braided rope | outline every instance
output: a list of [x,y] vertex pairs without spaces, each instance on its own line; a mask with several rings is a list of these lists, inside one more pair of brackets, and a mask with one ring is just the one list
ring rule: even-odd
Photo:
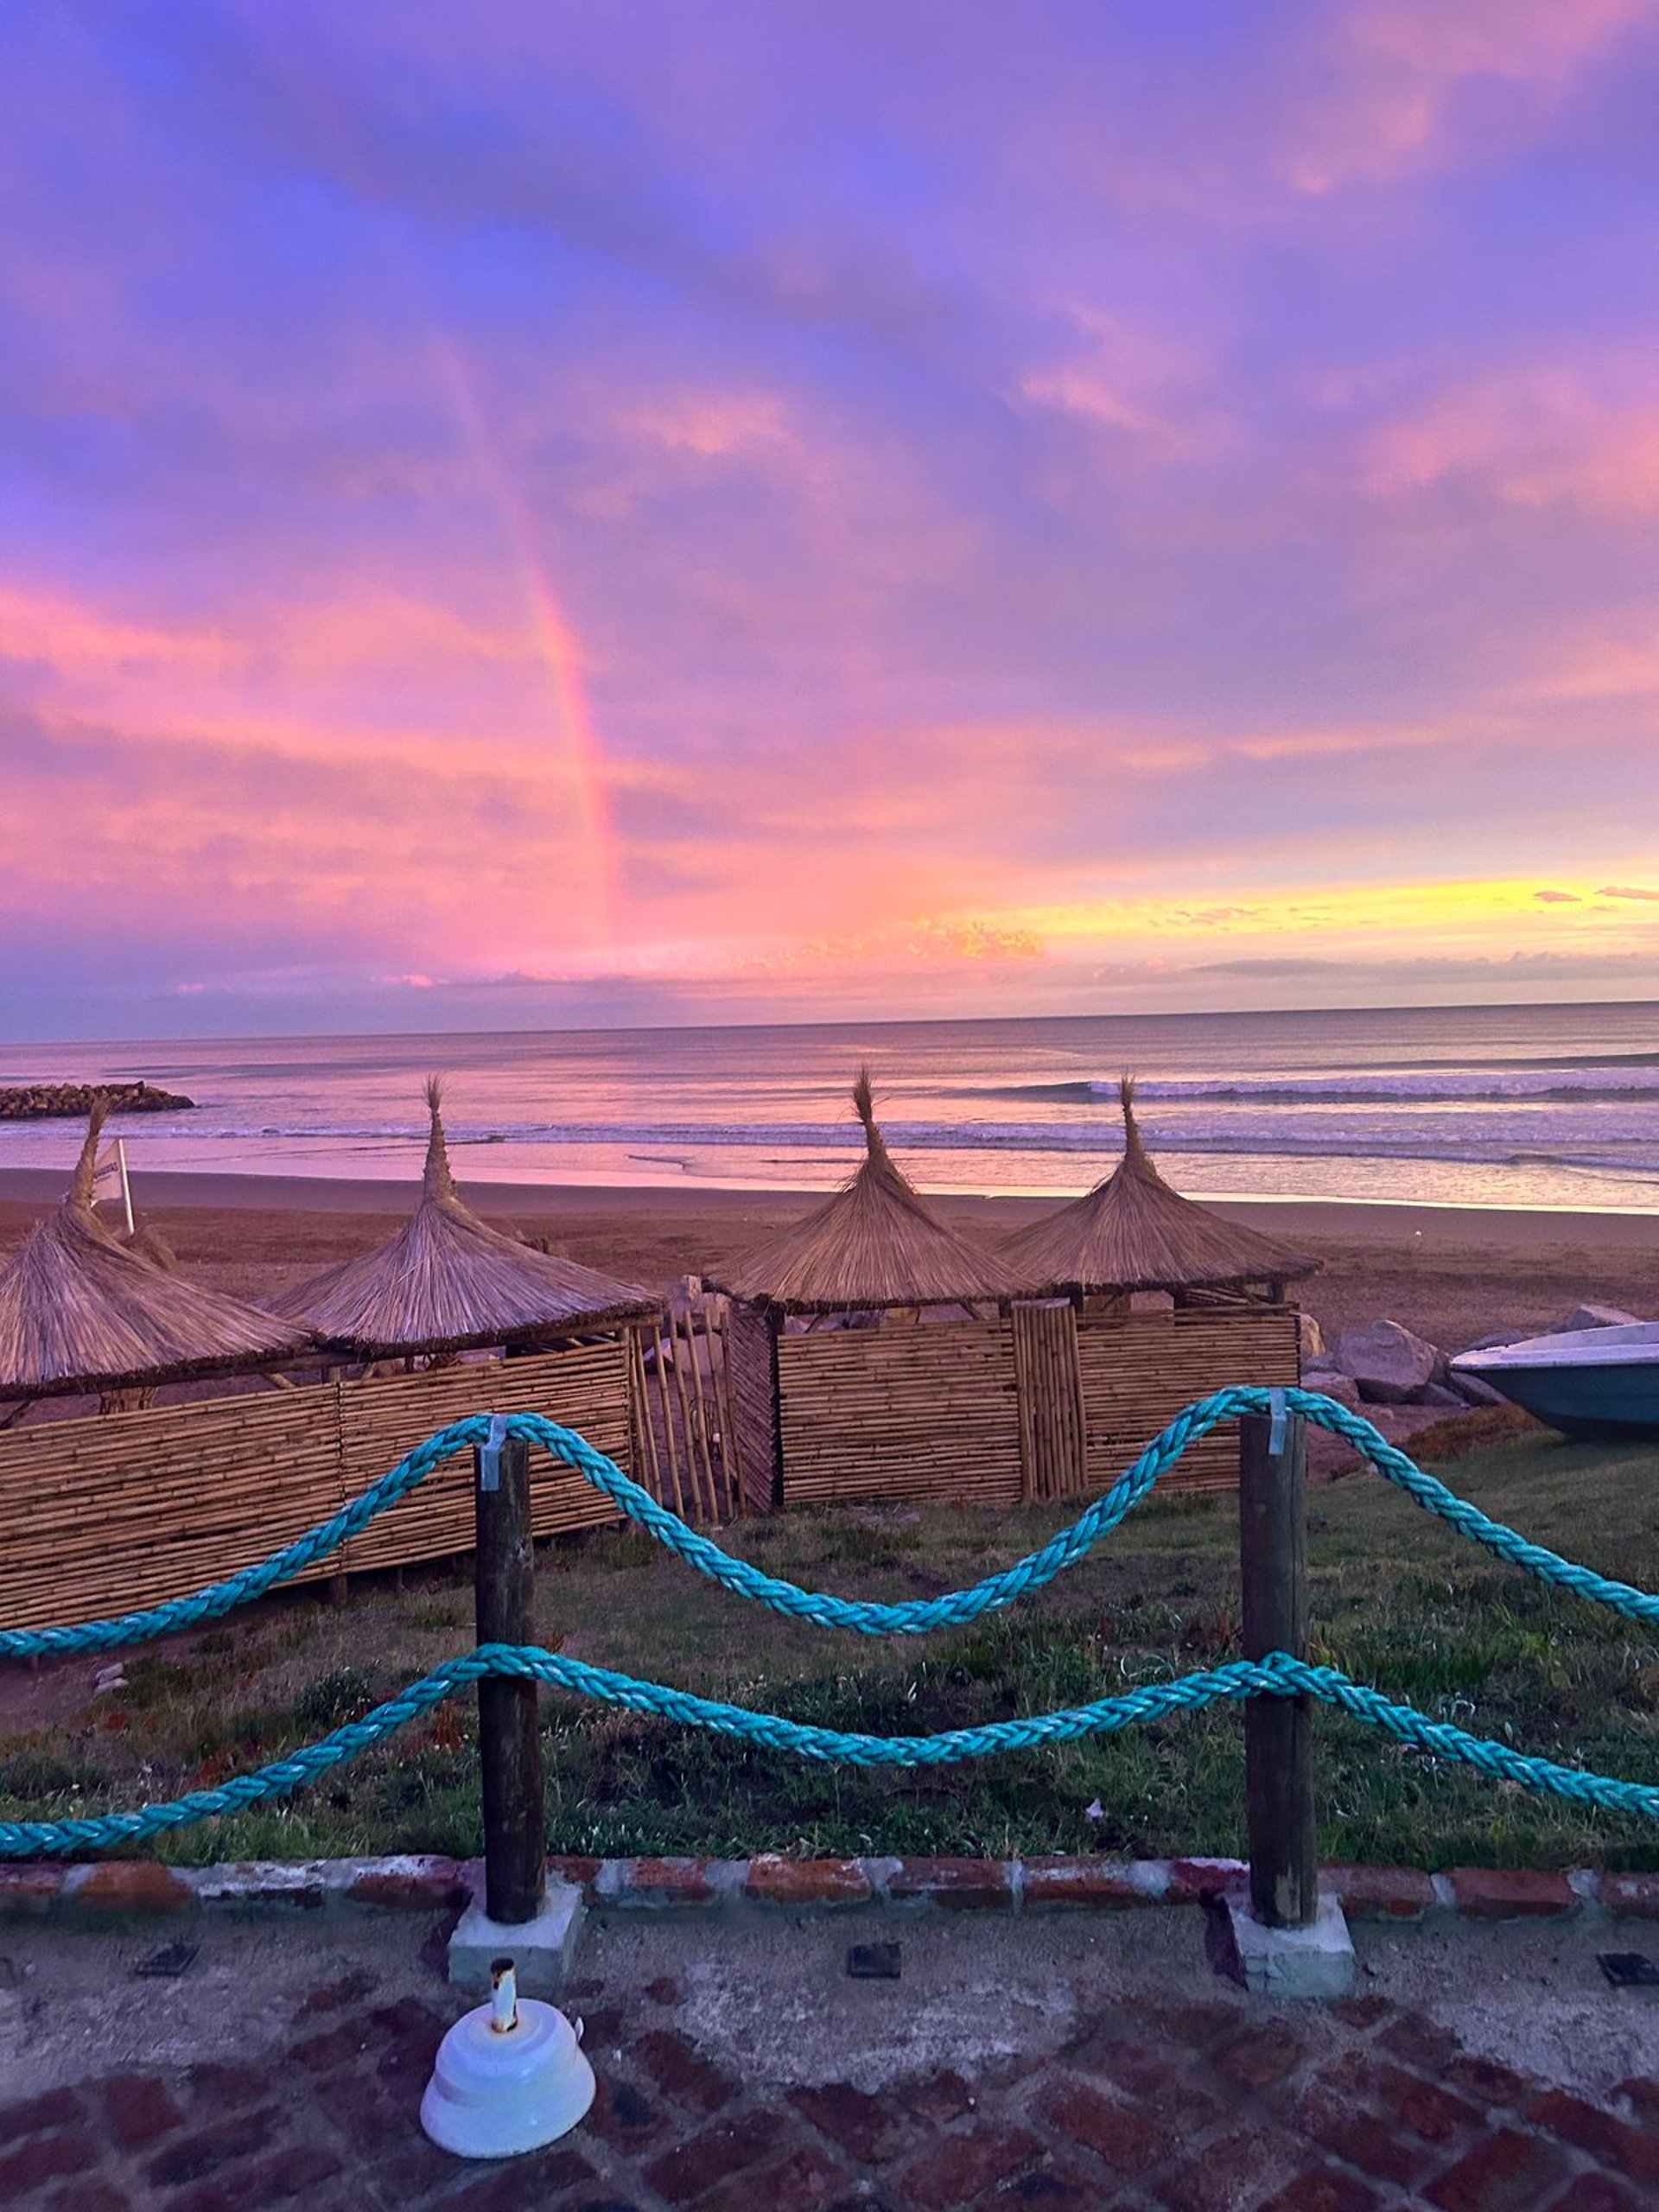
[[[1251,1695],[1310,1694],[1435,1755],[1575,1802],[1659,1818],[1659,1789],[1560,1766],[1401,1707],[1340,1673],[1277,1653],[1260,1663],[1241,1661],[1073,1708],[916,1738],[884,1738],[819,1728],[714,1701],[531,1647],[491,1645],[454,1658],[376,1709],[313,1745],[219,1786],[148,1808],[82,1820],[0,1822],[0,1858],[108,1847],[285,1795],[372,1747],[467,1684],[493,1674],[536,1680],[601,1700],[812,1759],[912,1767],[1058,1743]],[[1348,1439],[1390,1481],[1463,1535],[1543,1580],[1643,1622],[1659,1621],[1659,1599],[1567,1560],[1495,1522],[1414,1465],[1363,1417],[1313,1392],[1239,1386],[1187,1406],[1077,1520],[1027,1557],[962,1591],[933,1599],[887,1605],[810,1592],[732,1556],[648,1494],[577,1433],[535,1414],[507,1415],[506,1431],[542,1446],[593,1484],[664,1546],[724,1587],[787,1616],[872,1634],[913,1634],[964,1623],[1044,1586],[1081,1559],[1139,1503],[1192,1442],[1230,1418],[1284,1408]],[[340,1511],[256,1566],[178,1600],[98,1622],[0,1634],[0,1657],[105,1649],[143,1640],[221,1615],[327,1556],[458,1451],[486,1441],[490,1417],[474,1414],[436,1433]]]
[[[885,1604],[810,1592],[734,1556],[653,1497],[577,1433],[531,1413],[503,1416],[505,1433],[541,1446],[613,1500],[630,1520],[719,1586],[784,1616],[868,1635],[917,1635],[961,1624],[1011,1604],[1077,1564],[1145,1497],[1189,1446],[1226,1421],[1282,1407],[1347,1440],[1392,1484],[1465,1536],[1539,1579],[1649,1625],[1659,1624],[1659,1599],[1535,1545],[1459,1497],[1381,1435],[1371,1422],[1318,1393],[1236,1385],[1187,1406],[1142,1451],[1109,1490],[1038,1550],[963,1590],[928,1599]],[[468,1416],[432,1435],[346,1507],[266,1560],[190,1595],[113,1618],[75,1625],[0,1631],[0,1657],[26,1657],[126,1646],[220,1616],[316,1563],[412,1491],[442,1461],[489,1437],[490,1416]]]
[[489,1645],[450,1660],[372,1712],[310,1745],[216,1788],[197,1790],[169,1802],[102,1816],[0,1822],[0,1859],[99,1849],[144,1839],[204,1818],[282,1797],[370,1749],[468,1684],[492,1675],[544,1682],[606,1703],[738,1738],[757,1747],[828,1763],[917,1768],[1064,1743],[1254,1695],[1312,1695],[1422,1749],[1491,1776],[1584,1805],[1659,1819],[1659,1789],[1534,1758],[1393,1702],[1332,1668],[1314,1666],[1279,1651],[1257,1662],[1238,1661],[1074,1707],[919,1737],[891,1738],[832,1730],[737,1707],[638,1679],[533,1646]]

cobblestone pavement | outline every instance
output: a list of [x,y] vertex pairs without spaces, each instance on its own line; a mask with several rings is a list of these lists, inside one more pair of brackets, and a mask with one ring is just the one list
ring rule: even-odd
[[[601,2090],[589,2120],[547,2152],[499,2165],[456,2162],[423,2141],[416,2112],[440,2036],[460,2008],[410,1923],[368,1942],[294,1923],[275,1938],[218,1935],[178,1980],[134,1981],[136,1944],[9,1933],[0,1942],[10,2024],[0,2105],[0,2206],[19,2212],[257,2212],[262,2206],[474,2212],[944,2212],[967,2206],[1052,2212],[1371,2212],[1420,2205],[1446,2212],[1612,2212],[1659,2201],[1659,2078],[1605,2078],[1630,2052],[1616,2009],[1586,2074],[1564,2065],[1542,2080],[1472,2046],[1413,1998],[1425,1969],[1371,1967],[1368,1993],[1332,2006],[1268,2009],[1209,1977],[1198,1956],[1164,1957],[1150,1913],[1109,1937],[925,1922],[778,1925],[761,1934],[671,1925],[591,1936],[567,2008],[582,2015]],[[847,1942],[874,1936],[903,1942],[899,1982],[848,1982],[842,1967]],[[1557,1974],[1552,1953],[1514,1976],[1517,2012]]]

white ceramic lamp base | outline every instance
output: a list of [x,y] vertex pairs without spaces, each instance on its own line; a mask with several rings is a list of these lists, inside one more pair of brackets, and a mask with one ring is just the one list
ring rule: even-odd
[[426,2134],[443,2149],[463,2158],[501,2158],[543,2147],[571,2131],[587,2113],[595,2094],[595,2079],[570,2022],[556,2007],[537,1999],[511,1998],[505,2007],[498,1998],[467,2012],[443,2038],[421,2107],[421,2121]]

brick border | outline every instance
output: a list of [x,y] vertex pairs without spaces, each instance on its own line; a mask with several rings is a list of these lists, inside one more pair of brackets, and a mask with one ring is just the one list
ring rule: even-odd
[[[1058,1854],[1006,1861],[942,1858],[802,1859],[766,1853],[749,1859],[550,1858],[549,1874],[577,1885],[595,1910],[841,1910],[876,1906],[893,1912],[1119,1910],[1208,1903],[1242,1888],[1248,1871],[1240,1860],[1196,1858],[1138,1861]],[[327,1860],[232,1862],[189,1870],[143,1860],[0,1863],[0,1922],[41,1918],[105,1925],[120,1916],[194,1910],[459,1910],[482,1887],[482,1865],[432,1854]],[[1659,1919],[1659,1873],[1455,1869],[1443,1872],[1384,1866],[1331,1866],[1320,1878],[1351,1920],[1393,1924],[1576,1917]]]

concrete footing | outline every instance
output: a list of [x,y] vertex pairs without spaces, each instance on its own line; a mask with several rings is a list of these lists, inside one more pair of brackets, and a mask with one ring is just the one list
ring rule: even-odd
[[448,1980],[456,1987],[486,1993],[491,1988],[491,1965],[504,1955],[514,1961],[518,1990],[524,1995],[552,1999],[561,1995],[570,1974],[587,1910],[582,1890],[572,1883],[550,1883],[542,1910],[530,1922],[509,1925],[491,1920],[478,1898],[468,1905],[448,1942]]
[[1316,1919],[1304,1928],[1268,1928],[1255,1917],[1245,1897],[1227,1897],[1224,1969],[1253,1993],[1277,1999],[1330,1999],[1351,1994],[1355,1984],[1356,1956],[1341,1904],[1335,1896],[1322,1893]]

